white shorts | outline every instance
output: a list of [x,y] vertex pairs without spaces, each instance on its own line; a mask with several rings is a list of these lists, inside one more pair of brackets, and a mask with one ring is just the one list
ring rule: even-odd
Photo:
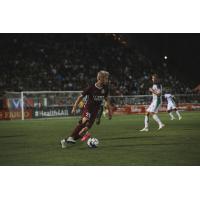
[[176,105],[175,104],[171,102],[172,103],[168,103],[167,106],[167,110],[176,109]]
[[156,100],[152,102],[146,110],[147,112],[152,113],[158,113],[158,111],[161,105],[161,101],[160,100]]

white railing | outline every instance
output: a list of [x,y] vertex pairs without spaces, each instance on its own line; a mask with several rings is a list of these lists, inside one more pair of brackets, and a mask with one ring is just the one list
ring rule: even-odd
[[[52,113],[57,113],[57,116],[62,116],[62,111],[64,116],[69,116],[71,111],[72,106],[78,96],[82,91],[25,91],[21,92],[6,92],[7,99],[13,102],[14,108],[15,109],[21,110],[21,118],[23,121],[26,117],[25,113],[27,109],[31,109],[33,116],[38,118],[45,117],[53,115]],[[110,100],[113,105],[123,106],[124,105],[142,105],[149,104],[152,98],[151,95],[129,95],[125,96],[110,96]],[[175,96],[178,103],[192,103],[190,104],[199,103],[200,105],[200,94],[177,94],[173,96]],[[164,98],[163,97],[163,102],[166,102]],[[13,109],[12,107],[9,109]],[[37,112],[37,116],[36,115]]]

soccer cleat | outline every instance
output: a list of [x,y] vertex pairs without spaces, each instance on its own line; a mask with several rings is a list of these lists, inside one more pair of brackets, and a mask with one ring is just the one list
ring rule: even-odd
[[68,137],[67,141],[66,142],[66,143],[75,144],[76,142],[73,137]]
[[67,143],[66,143],[65,139],[63,139],[60,141],[61,145],[62,148],[66,148],[67,147]]
[[87,139],[91,137],[91,135],[88,131],[82,138],[81,140],[82,142],[87,140]]
[[166,125],[163,124],[159,125],[158,131],[159,130],[161,129]]
[[182,118],[182,116],[180,116],[179,119],[180,121]]
[[171,118],[171,120],[175,120],[177,118],[173,117],[175,118]]
[[148,128],[144,128],[139,131],[141,132],[148,132],[150,130]]
[[74,144],[77,142],[72,138],[74,137],[68,137],[67,141],[66,139],[63,139],[60,141],[62,149],[63,148],[67,148],[67,145],[70,144]]

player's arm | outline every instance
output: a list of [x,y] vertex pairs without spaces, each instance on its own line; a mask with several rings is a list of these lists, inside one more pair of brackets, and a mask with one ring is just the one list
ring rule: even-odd
[[112,119],[112,109],[108,96],[106,96],[105,99],[105,103],[107,106],[109,119]]
[[76,99],[74,106],[73,104],[72,114],[75,114],[77,108],[79,104],[83,99],[84,97],[90,93],[91,87],[86,88],[83,92],[82,92],[80,96],[78,96],[77,101]]
[[154,90],[153,88],[149,88],[149,91],[158,96],[162,95],[161,94],[161,90],[160,89]]
[[82,95],[80,95],[75,102],[73,106],[72,113],[73,114],[77,113],[76,112],[76,110],[79,104],[83,99],[84,96]]

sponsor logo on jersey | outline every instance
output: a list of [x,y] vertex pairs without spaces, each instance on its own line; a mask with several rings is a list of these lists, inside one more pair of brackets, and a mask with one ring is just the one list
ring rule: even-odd
[[103,101],[104,100],[104,96],[93,96],[94,100],[97,101]]

